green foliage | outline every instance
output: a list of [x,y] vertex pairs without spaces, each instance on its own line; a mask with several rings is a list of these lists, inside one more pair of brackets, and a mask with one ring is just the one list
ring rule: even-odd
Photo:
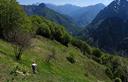
[[71,44],[75,46],[80,49],[83,54],[87,54],[85,53],[90,54],[91,54],[91,49],[89,45],[85,42],[81,40],[77,39],[75,39],[73,38],[71,42]]
[[92,51],[92,55],[93,55],[98,58],[99,58],[104,54],[97,48],[93,48]]
[[23,6],[24,9],[28,15],[33,15],[42,16],[51,21],[55,22],[57,24],[63,25],[68,31],[74,34],[76,34],[77,31],[78,33],[79,28],[78,27],[75,23],[70,17],[66,16],[54,11],[54,10],[47,8],[45,4],[43,3],[42,3],[38,5],[33,5]]
[[102,64],[107,65],[105,64],[110,63],[110,61],[111,61],[113,57],[107,54],[103,54],[100,58],[100,59],[102,62]]
[[120,78],[117,78],[113,81],[116,82],[122,82]]
[[[35,35],[39,35],[44,36],[53,40],[55,40],[66,46],[70,43],[80,49],[80,50],[84,55],[87,54],[93,57],[91,58],[104,66],[104,67],[107,66],[106,73],[111,79],[116,79],[114,78],[119,77],[123,82],[127,82],[128,80],[128,68],[124,65],[123,65],[121,60],[120,62],[120,58],[118,58],[104,54],[103,52],[96,48],[91,49],[91,47],[85,42],[81,40],[75,39],[67,33],[63,26],[57,24],[45,19],[45,18],[37,16],[28,17],[17,3],[16,0],[0,0],[0,37],[12,42],[15,45],[16,53],[21,57],[23,51],[27,48],[29,44],[28,43],[31,38],[27,37],[26,33],[28,33],[28,35],[31,35],[30,31],[31,33],[32,31]],[[28,54],[32,53],[28,56],[25,55],[25,65],[28,64],[26,65],[30,64],[30,58],[37,57],[37,53],[38,54],[42,55],[42,53],[46,54],[47,53],[49,53],[46,47],[51,46],[51,43],[50,45],[45,41],[46,44],[37,44],[41,46],[36,47],[38,48],[33,48],[37,50],[36,51],[32,50],[29,50],[31,52],[25,53]],[[53,51],[51,50],[52,53],[49,55],[47,60],[48,62],[52,59],[55,59],[60,62],[63,61],[65,65],[63,67],[66,66],[68,64],[65,64],[65,57],[72,64],[76,62],[76,56],[74,59],[74,55],[67,55],[67,54],[68,52],[59,53],[59,54],[63,54],[65,53],[66,55],[62,55],[56,58],[55,56],[58,55]],[[64,71],[60,71],[63,69],[61,68],[58,70],[54,68],[62,67],[58,64],[58,66],[57,67],[55,66],[52,68],[51,66],[43,65],[47,68],[48,68],[51,70],[45,69],[46,73],[45,74],[49,73],[49,71],[53,73],[53,70],[56,74],[56,76],[60,75],[66,77],[64,78],[68,78],[71,77],[70,79],[72,79],[72,74],[73,76],[75,74],[77,75],[77,78],[79,78],[77,73],[73,73],[69,72],[69,70],[70,69],[66,70],[66,73],[68,71],[70,75],[63,73],[65,72],[65,68]],[[84,61],[85,61],[84,57],[78,56],[78,62],[80,65],[71,67],[77,67],[77,70],[79,69],[78,66],[84,65],[83,62]],[[6,50],[5,49],[6,53],[2,51],[0,52],[3,54],[8,55],[11,53],[7,52],[10,50]],[[58,51],[61,52],[61,49],[62,51],[64,47],[57,46]],[[44,68],[42,66],[42,63],[43,63],[44,64],[40,58],[41,56],[37,58],[42,62],[41,64],[39,65],[40,67],[40,69]],[[81,72],[81,69],[84,69],[81,67],[79,71],[76,71],[79,73],[80,71],[82,77],[84,76],[83,71]],[[18,69],[16,66],[12,72],[12,74],[15,74],[17,69]],[[23,68],[19,71],[22,71],[25,75],[27,71]],[[78,50],[74,52],[81,54]],[[1,48],[8,46],[8,45],[4,46],[1,46]],[[43,71],[42,70],[40,71],[44,73],[44,69]],[[42,52],[44,49],[45,53],[43,52]],[[82,64],[80,63],[79,62],[81,62],[82,59]],[[69,68],[69,67],[66,68],[66,69]],[[90,73],[92,71],[91,69]],[[36,56],[31,56],[34,55]],[[74,79],[76,76],[75,77],[73,77]]]
[[38,35],[44,36],[51,39],[54,39],[67,46],[68,46],[68,44],[70,41],[70,36],[66,31],[63,26],[56,24],[50,21],[45,19],[45,18],[37,16],[33,16],[31,17],[30,17],[32,21],[33,25],[33,29],[34,33],[36,33]]
[[51,53],[47,55],[46,59],[45,60],[46,63],[50,63],[50,61],[54,59],[55,61],[56,59],[56,55],[57,53],[55,48],[50,49],[51,51]]
[[[125,64],[124,65],[120,58],[112,56],[109,56],[105,55],[107,56],[103,56],[101,57],[102,63],[102,64],[106,65],[108,67],[105,72],[106,72],[106,74],[112,79],[116,79],[114,78],[119,77],[121,79],[121,82],[124,81],[122,82],[127,82],[128,81],[128,77],[127,76],[128,70]],[[116,81],[118,82],[118,80]],[[120,82],[120,81],[119,81],[119,82]]]
[[68,59],[67,60],[72,64],[73,64],[75,63],[75,59],[71,56],[70,56],[66,58]]
[[27,39],[31,40],[29,39],[31,38],[28,38],[26,34],[29,34],[30,35],[32,31],[32,28],[31,21],[20,6],[16,1],[17,0],[0,0],[0,37],[14,44],[15,45],[18,52],[16,55],[15,53],[16,57],[16,58],[20,59],[20,55],[21,55],[24,48],[25,47],[28,45],[26,43],[30,42]]
[[92,55],[89,55],[89,57],[90,57],[97,62],[101,64],[106,66],[107,67],[105,71],[106,74],[109,78],[114,79],[117,77],[119,77],[123,82],[127,82],[128,81],[127,72],[128,74],[128,69],[124,63],[124,61],[123,63],[120,57],[112,56],[103,52],[100,50],[96,48],[93,48],[92,51]]
[[1,30],[0,34],[1,33],[0,35],[3,37],[7,35],[7,33],[12,32],[14,30],[19,29],[26,32],[30,32],[31,30],[31,22],[26,15],[22,9],[17,3],[16,0],[0,0],[0,32]]
[[66,57],[67,60],[72,64],[74,64],[76,61],[74,55],[75,54],[70,53],[70,56]]
[[17,76],[17,73],[16,73],[19,68],[18,66],[15,66],[10,72],[11,75]]
[[110,68],[106,68],[105,72],[112,80],[113,78],[113,74],[111,69]]
[[[0,82],[6,82],[7,80],[12,81],[11,79],[14,78],[14,82],[73,82],[71,81],[80,82],[95,82],[98,80],[104,81],[107,82],[112,82],[106,75],[104,72],[104,66],[99,64],[92,60],[87,58],[86,56],[83,56],[81,52],[76,48],[72,46],[66,47],[57,42],[55,42],[46,38],[45,38],[38,36],[41,38],[35,38],[32,40],[34,47],[32,47],[25,52],[22,57],[23,58],[21,61],[17,62],[13,59],[14,55],[13,54],[12,47],[10,43],[0,40],[0,73],[1,79],[0,77]],[[45,62],[46,56],[52,53],[52,52],[57,54],[55,55],[56,59],[55,60],[51,60],[49,64]],[[37,74],[32,75],[31,64],[34,59],[37,64]],[[67,61],[66,57],[69,57],[70,55],[74,55],[76,63],[75,64],[71,64]],[[15,66],[18,66],[19,68],[17,76],[13,76],[8,73],[9,72],[14,69]],[[85,76],[85,74],[88,74],[88,76]],[[55,49],[56,51],[53,50]],[[86,69],[85,67],[86,65]],[[3,68],[4,66],[4,70]]]
[[38,35],[44,36],[48,38],[57,40],[57,41],[66,46],[68,46],[69,42],[70,43],[74,46],[78,47],[81,51],[82,52],[85,54],[88,53],[86,54],[91,54],[91,49],[89,45],[85,42],[81,40],[75,39],[70,39],[73,37],[68,34],[70,33],[67,33],[63,26],[56,24],[50,21],[45,19],[45,18],[37,16],[33,16],[31,17],[30,17],[32,21],[33,25],[33,29],[34,33],[36,33]]

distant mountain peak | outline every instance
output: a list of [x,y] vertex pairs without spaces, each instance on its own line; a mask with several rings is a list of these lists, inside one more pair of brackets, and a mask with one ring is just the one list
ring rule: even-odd
[[39,4],[40,7],[44,7],[47,6],[43,3]]
[[74,6],[76,5],[70,4],[65,4],[62,6]]
[[[126,41],[128,41],[126,38],[128,37],[128,27],[127,29],[128,25],[128,0],[115,0],[113,1],[106,7],[102,10],[100,12],[93,21],[86,29],[88,31],[84,31],[82,35],[88,35],[87,39],[88,38],[91,39],[93,44],[104,50],[108,51],[109,52],[120,52],[120,50],[122,51],[127,50],[125,46],[126,46]],[[121,49],[120,48],[122,45],[123,47]],[[128,53],[128,51],[125,52]],[[85,32],[87,33],[84,33]]]
[[99,3],[95,5],[100,5],[105,6],[103,3]]
[[128,4],[128,0],[114,0],[115,4],[116,5],[120,6],[121,5],[126,5],[127,2]]
[[118,2],[123,2],[126,1],[124,2],[128,1],[128,0],[115,0],[113,1],[120,3]]
[[93,21],[92,23],[94,23],[94,24],[98,22],[107,18],[116,17],[118,17],[124,20],[127,20],[128,18],[128,0],[115,0],[112,2],[99,13]]
[[70,4],[65,4],[63,5],[59,5],[62,6],[73,7],[77,7],[81,8],[81,7],[76,5]]

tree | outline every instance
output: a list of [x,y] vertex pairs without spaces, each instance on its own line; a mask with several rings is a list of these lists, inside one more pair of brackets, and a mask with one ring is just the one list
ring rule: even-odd
[[66,31],[63,36],[62,40],[61,40],[63,45],[68,46],[68,42],[69,44],[71,40],[71,37]]
[[12,31],[16,29],[20,29],[19,28],[27,32],[30,32],[31,30],[31,22],[23,10],[16,1],[17,0],[0,0],[0,33],[1,37],[5,38],[4,37],[4,36],[8,31]]
[[16,1],[17,0],[0,0],[0,37],[12,43],[14,48],[15,54],[17,60],[21,59],[21,56],[23,52],[30,44],[31,37],[30,35],[32,31],[32,27],[31,29],[32,25],[31,22],[28,17],[25,13],[21,7]]
[[121,82],[123,81],[119,78],[117,78],[113,81],[116,82]]
[[86,52],[87,54],[91,54],[91,49],[89,45],[85,42],[81,40],[73,38],[72,39],[71,44],[75,46],[80,49],[80,50],[85,56]]
[[32,16],[30,17],[33,25],[33,28],[32,28],[35,32],[38,36],[39,35],[49,38],[53,40],[53,39],[57,41],[66,46],[68,46],[68,44],[70,41],[70,37],[69,33],[67,33],[63,26],[59,25],[55,23],[45,19],[45,18],[38,16]]
[[45,61],[47,62],[45,63],[50,63],[50,62],[53,58],[55,61],[56,57],[56,52],[55,48],[52,48],[51,51],[50,55],[49,53],[48,55]]
[[19,31],[21,30],[13,30],[15,31],[11,31],[6,34],[5,38],[10,42],[11,42],[14,50],[15,56],[17,60],[20,60],[22,55],[25,50],[31,46],[31,41],[32,37],[30,33]]
[[102,51],[99,50],[101,49],[95,48],[92,50],[92,55],[93,55],[98,58],[99,58],[103,55]]
[[51,34],[51,31],[49,27],[45,22],[43,17],[37,16],[31,16],[30,18],[32,22],[32,29],[34,33],[35,34],[44,36],[49,38]]

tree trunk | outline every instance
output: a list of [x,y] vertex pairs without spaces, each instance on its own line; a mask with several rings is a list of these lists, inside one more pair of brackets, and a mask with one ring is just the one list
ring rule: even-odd
[[18,49],[16,54],[16,58],[17,60],[21,60],[21,56],[23,52],[23,47],[22,47]]

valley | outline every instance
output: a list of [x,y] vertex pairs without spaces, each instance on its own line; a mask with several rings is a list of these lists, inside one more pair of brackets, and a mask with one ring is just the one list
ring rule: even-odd
[[[91,2],[90,0],[90,6],[83,2],[87,6],[83,6],[75,5],[72,2],[64,4],[64,5],[59,3],[64,1],[55,1],[61,5],[57,5],[50,3],[45,3],[46,1],[35,4],[30,4],[22,0],[0,0],[0,82],[128,82],[128,60],[127,56],[128,52],[128,8],[128,0],[114,0],[108,5],[104,5],[105,1],[100,3],[96,2],[97,1]],[[27,4],[21,4],[20,2],[23,2]]]

